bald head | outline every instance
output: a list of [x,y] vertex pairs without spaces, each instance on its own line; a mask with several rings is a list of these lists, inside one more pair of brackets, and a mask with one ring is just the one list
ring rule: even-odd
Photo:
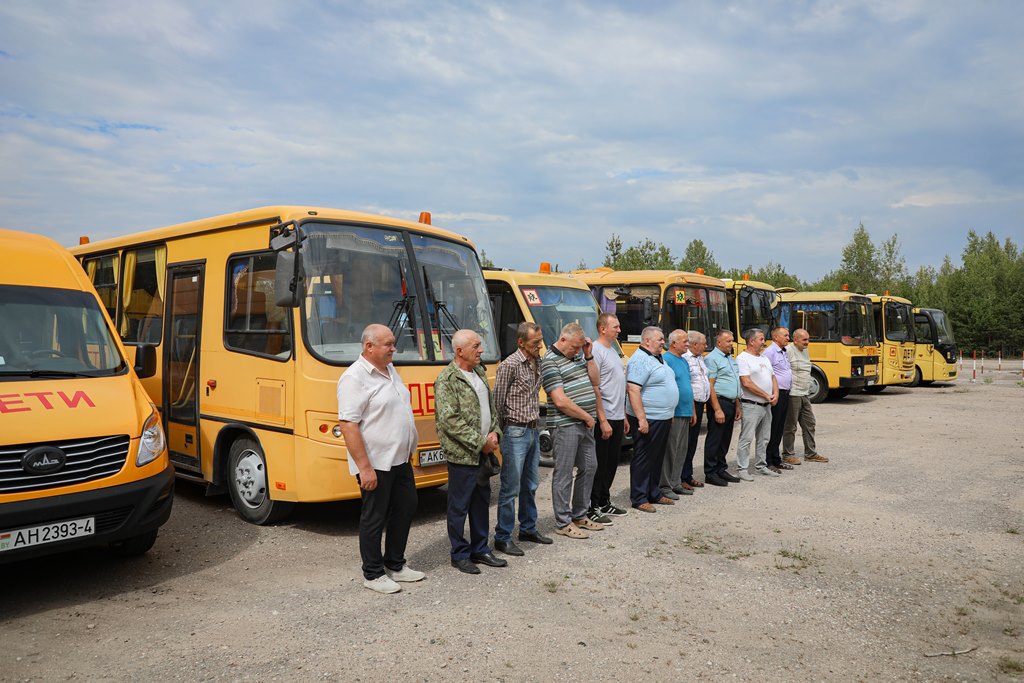
[[452,345],[455,355],[455,362],[462,370],[471,371],[479,365],[483,350],[482,340],[475,331],[468,329],[460,329],[452,336]]

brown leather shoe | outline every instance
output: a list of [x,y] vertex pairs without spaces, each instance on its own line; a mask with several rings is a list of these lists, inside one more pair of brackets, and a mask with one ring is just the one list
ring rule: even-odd
[[816,454],[809,456],[805,456],[805,461],[812,462],[826,463],[830,461],[827,457]]
[[786,456],[783,460],[786,464],[795,465],[800,465],[801,461],[798,457],[794,456]]
[[692,478],[682,483],[694,488],[699,488],[704,486],[704,483]]
[[649,503],[644,503],[632,506],[636,509],[645,512],[652,513],[656,512],[655,506]]
[[695,488],[694,487],[685,481],[680,483],[680,487],[686,490],[691,491]]
[[675,501],[672,500],[664,496],[655,501],[656,504],[665,505],[675,505]]

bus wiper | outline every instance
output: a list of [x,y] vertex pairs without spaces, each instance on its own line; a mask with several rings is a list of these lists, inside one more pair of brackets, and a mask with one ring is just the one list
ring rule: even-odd
[[9,377],[23,376],[32,378],[43,377],[95,377],[96,375],[87,373],[79,372],[56,370],[35,369],[33,370],[14,370],[0,371],[0,376]]
[[434,297],[426,267],[424,265],[423,270],[424,283],[429,302],[433,305],[436,314],[439,336],[443,346],[443,341],[446,335],[446,330],[445,323],[448,323],[450,330],[447,334],[448,339],[453,342],[454,333],[460,329],[460,325],[448,309],[446,304],[443,300],[439,300]]
[[402,299],[395,301],[393,311],[388,324],[390,330],[395,339],[395,347],[396,353],[401,353],[405,337],[404,331],[408,329],[415,336],[415,295],[409,294],[404,268],[401,262],[398,263],[401,283]]

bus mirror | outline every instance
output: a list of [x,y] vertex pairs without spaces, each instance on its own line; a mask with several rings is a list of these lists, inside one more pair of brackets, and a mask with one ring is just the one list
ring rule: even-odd
[[154,376],[156,372],[156,347],[151,344],[141,344],[136,347],[134,370],[137,376],[142,379]]
[[620,286],[611,290],[615,296],[608,296],[607,291],[612,288],[607,288],[605,296],[610,299],[613,299],[619,297],[627,297],[631,294],[631,289],[627,286]]
[[652,323],[653,315],[653,300],[649,297],[643,297],[643,316],[644,324],[648,325]]
[[294,252],[283,251],[278,253],[275,271],[275,302],[277,306],[291,308],[299,306],[301,294],[299,283],[299,273],[301,269],[301,257]]

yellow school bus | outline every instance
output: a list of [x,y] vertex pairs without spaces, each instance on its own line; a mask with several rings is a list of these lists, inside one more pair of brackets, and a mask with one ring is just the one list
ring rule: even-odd
[[720,329],[730,329],[727,293],[722,280],[697,273],[664,270],[618,271],[608,268],[571,271],[573,275],[589,286],[601,310],[616,314],[621,326],[619,342],[625,354],[630,355],[639,347],[642,330],[649,325],[660,326],[667,336],[673,329],[697,330],[708,338],[708,349],[713,348],[715,337]]
[[75,259],[59,244],[38,235],[0,229],[0,563],[108,542],[117,554],[132,555],[148,551],[172,508],[174,481],[159,416],[137,377],[154,372],[155,358],[152,347],[141,349],[134,369],[90,282]]
[[146,387],[162,413],[168,436],[170,456],[179,476],[205,484],[211,493],[227,491],[242,518],[259,525],[281,519],[298,503],[359,498],[358,482],[347,472],[347,454],[337,421],[337,380],[361,353],[360,334],[369,323],[388,324],[397,338],[394,364],[409,389],[420,443],[412,461],[418,487],[442,485],[447,473],[434,426],[434,380],[452,358],[451,337],[462,326],[477,331],[485,344],[485,363],[498,359],[486,289],[475,248],[466,237],[429,225],[429,213],[418,222],[327,208],[275,206],[243,211],[88,244],[72,249],[89,273],[126,345],[153,344],[158,349],[158,371]]
[[[751,280],[747,274],[740,280],[722,279],[727,294],[729,317],[729,326],[734,335],[734,356],[746,350],[746,342],[744,335],[749,329],[760,329],[764,334],[766,339],[770,341],[772,329],[778,326],[774,309],[778,300],[778,294],[775,288],[767,283]],[[713,348],[714,344],[713,339],[709,338],[708,349]]]
[[887,385],[909,385],[913,379],[916,351],[912,305],[910,301],[904,298],[889,295],[887,291],[884,295],[867,295],[872,299],[875,328],[878,339],[879,359],[878,382],[865,388],[865,392],[874,393],[882,392]]
[[800,327],[807,330],[810,340],[808,349],[812,364],[811,383],[808,396],[812,403],[821,403],[827,396],[844,397],[852,390],[859,390],[877,382],[878,352],[871,298],[846,291],[826,292],[797,292],[786,290],[781,292],[776,311],[778,325],[788,328],[791,333]]
[[[588,338],[597,339],[597,320],[600,312],[588,286],[574,276],[562,273],[516,271],[485,267],[484,272],[498,339],[501,357],[505,358],[517,350],[516,333],[519,323],[535,322],[542,330],[544,346],[548,348],[558,340],[562,327],[571,322],[579,322]],[[540,434],[541,450],[541,464],[552,466],[551,454],[552,438],[546,427],[546,401],[542,397]]]
[[913,308],[916,347],[914,377],[910,386],[917,386],[921,384],[929,384],[934,381],[950,381],[958,377],[957,360],[958,351],[951,323],[943,310],[930,308]]

